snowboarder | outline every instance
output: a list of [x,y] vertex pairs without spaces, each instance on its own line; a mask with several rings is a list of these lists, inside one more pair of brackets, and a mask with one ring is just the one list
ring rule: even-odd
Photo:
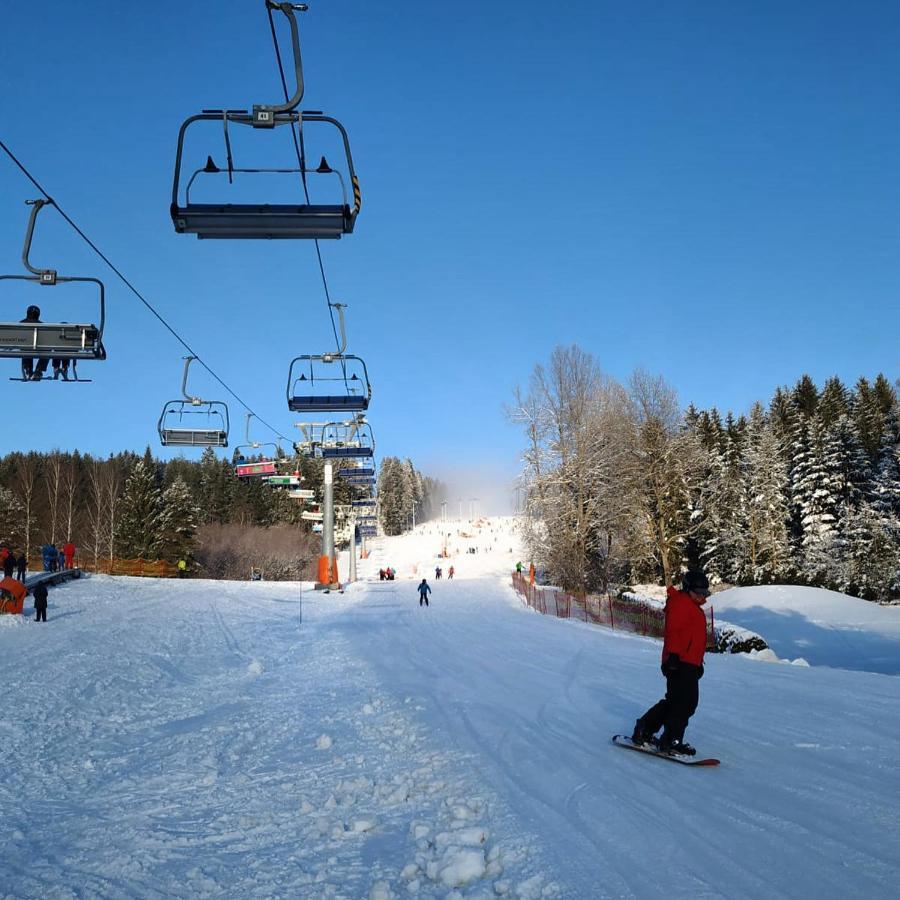
[[425,578],[424,577],[418,587],[420,608],[424,603],[425,607],[429,605],[428,596],[431,590]]
[[520,561],[516,563],[516,570],[517,574],[522,575],[523,565],[521,561]]
[[178,560],[177,567],[177,573],[179,578],[185,578],[187,571],[187,561],[183,558]]
[[697,751],[682,740],[689,720],[696,710],[699,697],[698,683],[703,674],[703,661],[707,637],[706,617],[702,609],[710,592],[707,576],[701,569],[690,569],[683,575],[681,591],[670,585],[667,590],[664,637],[661,668],[667,683],[666,696],[652,707],[636,721],[632,739],[635,744],[653,743],[656,732],[664,728],[658,743],[660,752],[693,756]]
[[448,572],[448,580],[452,580],[453,579],[455,570],[453,566],[450,566]]
[[35,614],[35,621],[47,621],[46,613],[48,602],[48,590],[45,583],[41,582],[34,587],[33,593]]
[[19,581],[24,582],[26,575],[28,560],[23,550],[17,561],[17,569],[16,576]]

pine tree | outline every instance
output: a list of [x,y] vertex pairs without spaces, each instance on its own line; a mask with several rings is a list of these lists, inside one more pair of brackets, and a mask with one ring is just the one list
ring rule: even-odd
[[205,523],[228,523],[232,517],[232,505],[235,493],[235,478],[231,467],[226,460],[220,460],[212,448],[206,448],[203,453],[199,465],[198,503],[200,508],[201,521]]
[[196,538],[199,516],[199,510],[191,495],[189,488],[183,480],[177,478],[162,494],[162,509],[159,519],[157,550],[159,558],[175,563],[181,559],[190,561],[196,548]]
[[24,547],[24,529],[23,524],[24,508],[16,496],[7,488],[0,486],[0,544],[4,544],[11,550]]
[[121,502],[120,510],[119,525],[116,537],[116,547],[118,555],[123,558],[156,559],[159,539],[160,495],[153,472],[142,459],[135,463],[127,480]]
[[385,457],[382,462],[378,480],[379,513],[381,526],[386,535],[396,535],[401,533],[405,526],[404,489],[404,481],[402,465],[396,457]]
[[787,500],[788,472],[781,443],[774,429],[766,419],[761,405],[756,404],[751,412],[746,443],[743,453],[746,489],[747,564],[746,577],[753,584],[777,582],[789,576],[791,554],[787,526],[789,513]]

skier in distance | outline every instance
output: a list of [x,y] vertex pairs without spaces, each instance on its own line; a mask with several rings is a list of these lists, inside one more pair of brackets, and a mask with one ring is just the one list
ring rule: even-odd
[[661,668],[666,680],[666,696],[636,721],[632,739],[635,744],[653,744],[657,730],[664,728],[658,743],[659,750],[664,753],[693,756],[697,751],[683,740],[688,721],[696,710],[699,698],[699,680],[703,674],[703,661],[707,636],[706,616],[701,609],[710,593],[708,580],[703,570],[694,568],[684,573],[681,590],[668,586],[665,613],[665,626]]

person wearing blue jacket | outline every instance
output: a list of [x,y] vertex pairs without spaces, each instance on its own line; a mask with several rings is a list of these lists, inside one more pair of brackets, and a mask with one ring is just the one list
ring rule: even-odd
[[432,590],[424,577],[418,587],[420,607],[424,604],[425,606],[429,606],[428,595]]

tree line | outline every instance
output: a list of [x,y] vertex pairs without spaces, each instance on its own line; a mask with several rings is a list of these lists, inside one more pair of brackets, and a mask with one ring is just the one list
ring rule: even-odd
[[555,348],[548,366],[536,365],[526,390],[517,389],[507,415],[523,427],[526,439],[522,483],[526,495],[525,536],[528,549],[556,582],[574,591],[607,591],[611,585],[643,581],[672,582],[685,565],[702,564],[713,580],[740,585],[791,583],[830,588],[873,600],[888,601],[900,597],[900,410],[896,386],[880,373],[873,381],[861,377],[851,389],[832,377],[820,389],[804,374],[793,388],[778,388],[766,407],[759,401],[744,415],[679,406],[675,392],[662,378],[638,369],[624,386],[604,374],[591,354],[572,346]]
[[441,502],[445,499],[446,487],[442,482],[418,472],[410,459],[402,460],[396,457],[385,457],[382,461],[377,483],[378,489],[380,523],[385,535],[397,535],[412,527],[414,522],[423,522],[439,516]]
[[[321,537],[311,534],[311,523],[300,518],[304,505],[256,478],[237,479],[232,463],[208,448],[197,461],[179,458],[164,462],[154,458],[149,447],[143,455],[126,451],[103,458],[77,452],[13,452],[0,458],[0,543],[34,556],[42,544],[75,541],[82,562],[94,565],[115,558],[176,561],[188,559],[194,572],[210,577],[241,578],[253,567],[263,569],[268,578],[307,578],[309,567],[320,551]],[[425,518],[435,482],[421,475],[407,459],[399,483],[391,474],[386,480],[386,533],[398,533],[396,510],[406,508],[411,492]],[[306,487],[321,501],[324,478],[324,462],[305,458],[297,463]],[[340,479],[335,479],[334,492],[336,504],[349,504],[352,489]],[[390,474],[394,460],[384,460]]]

